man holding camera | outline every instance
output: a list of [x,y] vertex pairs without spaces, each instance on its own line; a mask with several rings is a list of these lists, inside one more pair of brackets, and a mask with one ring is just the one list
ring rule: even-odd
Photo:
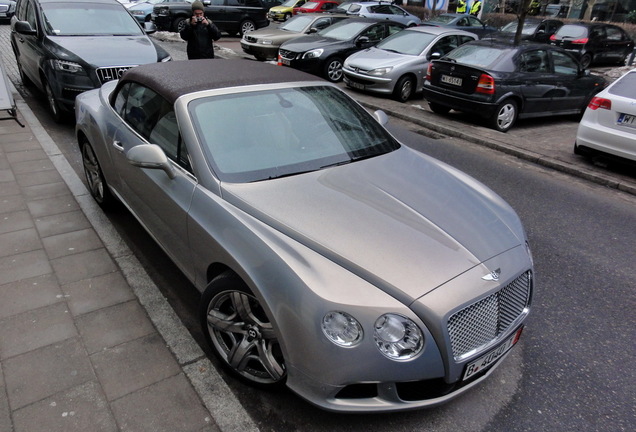
[[213,42],[219,39],[221,35],[219,30],[212,21],[208,20],[204,14],[204,4],[200,1],[193,1],[192,8],[193,15],[180,32],[181,38],[187,42],[187,51],[188,59],[210,59],[214,58],[214,51]]

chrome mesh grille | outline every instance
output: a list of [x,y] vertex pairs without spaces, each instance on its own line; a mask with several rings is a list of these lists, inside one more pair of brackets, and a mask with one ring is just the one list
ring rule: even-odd
[[244,38],[245,41],[252,43],[257,43],[258,40],[257,37],[251,36],[249,34],[245,34],[243,38]]
[[97,76],[101,84],[103,84],[109,81],[121,78],[124,72],[131,68],[137,65],[131,65],[129,66],[105,67],[100,68],[96,69]]
[[283,58],[288,60],[292,60],[296,57],[296,53],[292,51],[281,49],[279,49],[279,55]]
[[459,359],[467,353],[476,350],[494,341],[502,334],[506,332],[529,304],[531,289],[531,272],[528,271],[497,292],[471,305],[452,315],[448,321],[448,328],[454,359]]

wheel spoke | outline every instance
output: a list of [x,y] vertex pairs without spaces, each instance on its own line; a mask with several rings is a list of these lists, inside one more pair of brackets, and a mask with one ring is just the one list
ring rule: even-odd
[[207,316],[208,326],[222,332],[236,333],[245,334],[246,332],[245,328],[246,326],[244,322],[237,322],[232,319],[237,315],[230,315],[224,314],[217,310],[213,309],[209,311]]
[[230,365],[234,368],[239,371],[243,371],[251,358],[250,353],[255,346],[256,339],[250,341],[248,337],[243,337],[239,343],[234,345],[227,355],[227,360]]
[[272,351],[274,344],[262,340],[257,343],[257,348],[260,362],[263,366],[269,375],[275,380],[281,379],[284,375],[285,371],[281,364],[277,361]]

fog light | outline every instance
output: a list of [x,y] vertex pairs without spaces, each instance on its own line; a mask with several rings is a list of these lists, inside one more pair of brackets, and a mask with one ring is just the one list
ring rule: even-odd
[[374,338],[376,345],[382,354],[393,360],[408,360],[418,355],[422,350],[424,343],[424,338],[423,334],[417,325],[411,319],[395,314],[385,314],[378,319],[375,323],[374,334]]
[[345,312],[331,311],[324,316],[322,320],[322,328],[323,332],[331,342],[344,347],[350,347],[356,345],[362,338],[363,334],[362,327],[355,318]]

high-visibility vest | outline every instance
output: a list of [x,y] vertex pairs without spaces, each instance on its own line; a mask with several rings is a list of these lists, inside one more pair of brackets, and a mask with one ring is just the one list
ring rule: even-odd
[[459,0],[458,3],[458,5],[456,9],[456,13],[466,13],[466,9],[467,5],[465,1],[461,0]]
[[470,10],[470,14],[475,15],[477,15],[478,14],[481,7],[481,1],[477,0],[472,5]]

